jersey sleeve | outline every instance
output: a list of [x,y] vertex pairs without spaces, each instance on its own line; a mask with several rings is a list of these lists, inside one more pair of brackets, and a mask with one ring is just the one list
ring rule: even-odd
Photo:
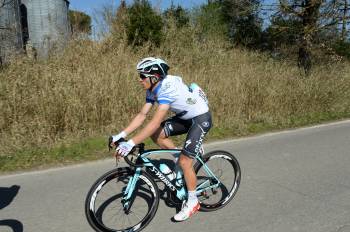
[[164,83],[164,85],[162,85],[157,98],[158,104],[165,104],[169,105],[176,100],[177,96],[176,86],[171,84],[170,82],[166,82],[168,83]]

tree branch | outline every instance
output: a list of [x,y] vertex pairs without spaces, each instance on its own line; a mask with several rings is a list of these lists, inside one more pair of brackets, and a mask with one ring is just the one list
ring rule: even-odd
[[293,9],[294,8],[285,1],[287,0],[279,0],[280,4],[280,5],[282,12],[292,14],[298,17],[302,17],[303,16],[303,12],[299,12]]

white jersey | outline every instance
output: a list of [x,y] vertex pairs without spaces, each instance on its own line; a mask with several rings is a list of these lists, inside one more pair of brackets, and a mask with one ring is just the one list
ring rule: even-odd
[[153,91],[147,90],[146,97],[146,102],[154,104],[155,102],[159,104],[167,104],[170,106],[170,110],[176,114],[180,118],[185,120],[193,118],[197,116],[205,113],[209,111],[209,109],[206,97],[202,90],[196,85],[196,89],[193,90],[183,83],[182,78],[177,76],[167,75],[158,85]]

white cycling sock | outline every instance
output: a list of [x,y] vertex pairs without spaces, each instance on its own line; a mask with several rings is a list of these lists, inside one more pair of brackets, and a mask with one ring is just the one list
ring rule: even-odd
[[192,207],[193,206],[197,205],[198,201],[197,194],[196,196],[196,191],[188,191],[188,200],[187,202],[188,206]]

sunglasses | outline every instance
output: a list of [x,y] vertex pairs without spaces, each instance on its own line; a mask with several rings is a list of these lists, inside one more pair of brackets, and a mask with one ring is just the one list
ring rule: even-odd
[[153,77],[157,75],[150,74],[140,73],[140,79],[143,80],[149,77]]
[[140,74],[140,79],[143,80],[147,78],[149,76],[143,75],[145,74]]

